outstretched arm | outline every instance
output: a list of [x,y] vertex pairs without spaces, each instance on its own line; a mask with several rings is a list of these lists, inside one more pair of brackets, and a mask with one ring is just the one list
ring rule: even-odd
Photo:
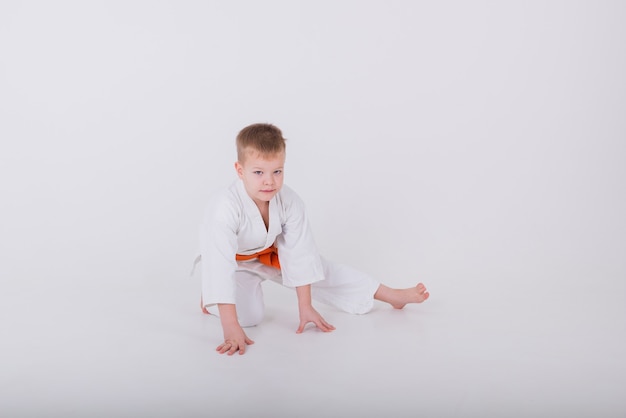
[[335,327],[325,321],[323,317],[313,308],[311,298],[311,284],[296,287],[298,300],[300,323],[296,333],[302,333],[307,323],[312,322],[320,329],[325,332],[329,332],[335,329]]
[[220,354],[228,353],[226,354],[231,355],[238,351],[240,355],[245,354],[246,346],[254,343],[254,341],[248,338],[239,323],[237,317],[236,308],[234,304],[218,304],[218,307],[224,335],[224,343],[220,344],[216,349]]

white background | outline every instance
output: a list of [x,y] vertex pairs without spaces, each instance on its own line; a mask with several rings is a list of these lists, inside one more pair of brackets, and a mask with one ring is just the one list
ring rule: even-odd
[[[618,1],[431,1],[1,1],[0,6],[0,256],[1,301],[0,416],[340,416],[338,412],[366,416],[567,416],[623,416],[626,412],[626,342],[626,4]],[[248,333],[257,342],[244,357],[226,358],[212,352],[222,336],[218,321],[198,313],[199,282],[187,277],[196,247],[197,228],[208,192],[234,179],[235,136],[242,127],[252,122],[274,122],[288,139],[286,180],[306,201],[320,250],[327,257],[360,268],[396,288],[423,281],[433,293],[430,301],[398,312],[381,305],[363,318],[319,308],[339,329],[329,336],[312,330],[296,337],[297,315],[293,293],[268,285],[268,320]]]

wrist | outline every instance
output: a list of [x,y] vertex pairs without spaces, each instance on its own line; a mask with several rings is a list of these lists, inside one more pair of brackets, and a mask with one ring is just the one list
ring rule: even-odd
[[236,309],[234,304],[218,304],[218,307],[220,315],[220,320],[223,328],[237,326],[239,326]]
[[304,302],[300,301],[298,303],[298,308],[300,312],[312,309],[313,305],[312,305],[311,301]]
[[296,291],[298,302],[299,307],[308,307],[312,306],[311,291],[311,284],[307,285],[296,287]]

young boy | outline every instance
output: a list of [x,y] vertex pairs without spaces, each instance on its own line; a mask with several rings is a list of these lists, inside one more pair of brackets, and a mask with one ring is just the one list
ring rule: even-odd
[[239,178],[230,187],[220,190],[209,199],[200,234],[200,251],[202,286],[201,307],[204,312],[220,316],[225,341],[216,348],[219,353],[244,354],[247,345],[255,343],[246,335],[243,328],[257,325],[263,317],[264,306],[261,282],[269,279],[295,289],[299,308],[299,326],[296,332],[300,334],[308,323],[312,323],[326,333],[336,328],[328,323],[311,304],[313,299],[350,313],[363,314],[372,309],[374,299],[386,302],[396,309],[401,309],[408,303],[420,303],[428,299],[429,294],[423,284],[404,289],[392,289],[349,267],[328,261],[319,255],[307,218],[303,202],[295,192],[283,183],[286,145],[280,129],[270,124],[253,124],[241,130],[236,139],[238,159],[234,166]]

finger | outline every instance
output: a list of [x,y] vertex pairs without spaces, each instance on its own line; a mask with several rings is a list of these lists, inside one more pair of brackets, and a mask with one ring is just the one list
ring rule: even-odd
[[216,350],[220,352],[220,354],[223,354],[230,350],[233,346],[234,345],[236,345],[236,342],[226,341],[225,342],[219,345]]
[[237,342],[233,342],[233,343],[228,351],[228,355],[232,355],[239,350],[239,345]]
[[322,317],[320,317],[319,322],[319,323],[323,325],[324,329],[328,330],[332,330],[335,328],[330,324]]
[[249,345],[254,344],[254,341],[246,337],[245,343]]
[[302,333],[306,324],[306,322],[301,321],[299,326],[296,332],[298,334]]
[[320,318],[320,321],[327,327],[331,329],[335,329],[335,327],[331,324],[327,322],[324,318]]
[[216,350],[221,354],[223,354],[231,347],[226,344],[221,344],[221,345],[216,348]]
[[325,332],[329,332],[333,330],[334,328],[323,320],[316,324],[321,330]]
[[319,321],[315,322],[315,324],[318,328],[324,332],[327,332],[328,330],[327,326],[322,322],[324,321]]
[[330,329],[328,330],[335,330],[336,328],[332,325],[325,321],[324,320],[324,324]]
[[218,346],[216,349],[217,351],[218,349],[218,351],[222,349],[229,344],[225,342],[223,343],[222,343],[219,345]]

